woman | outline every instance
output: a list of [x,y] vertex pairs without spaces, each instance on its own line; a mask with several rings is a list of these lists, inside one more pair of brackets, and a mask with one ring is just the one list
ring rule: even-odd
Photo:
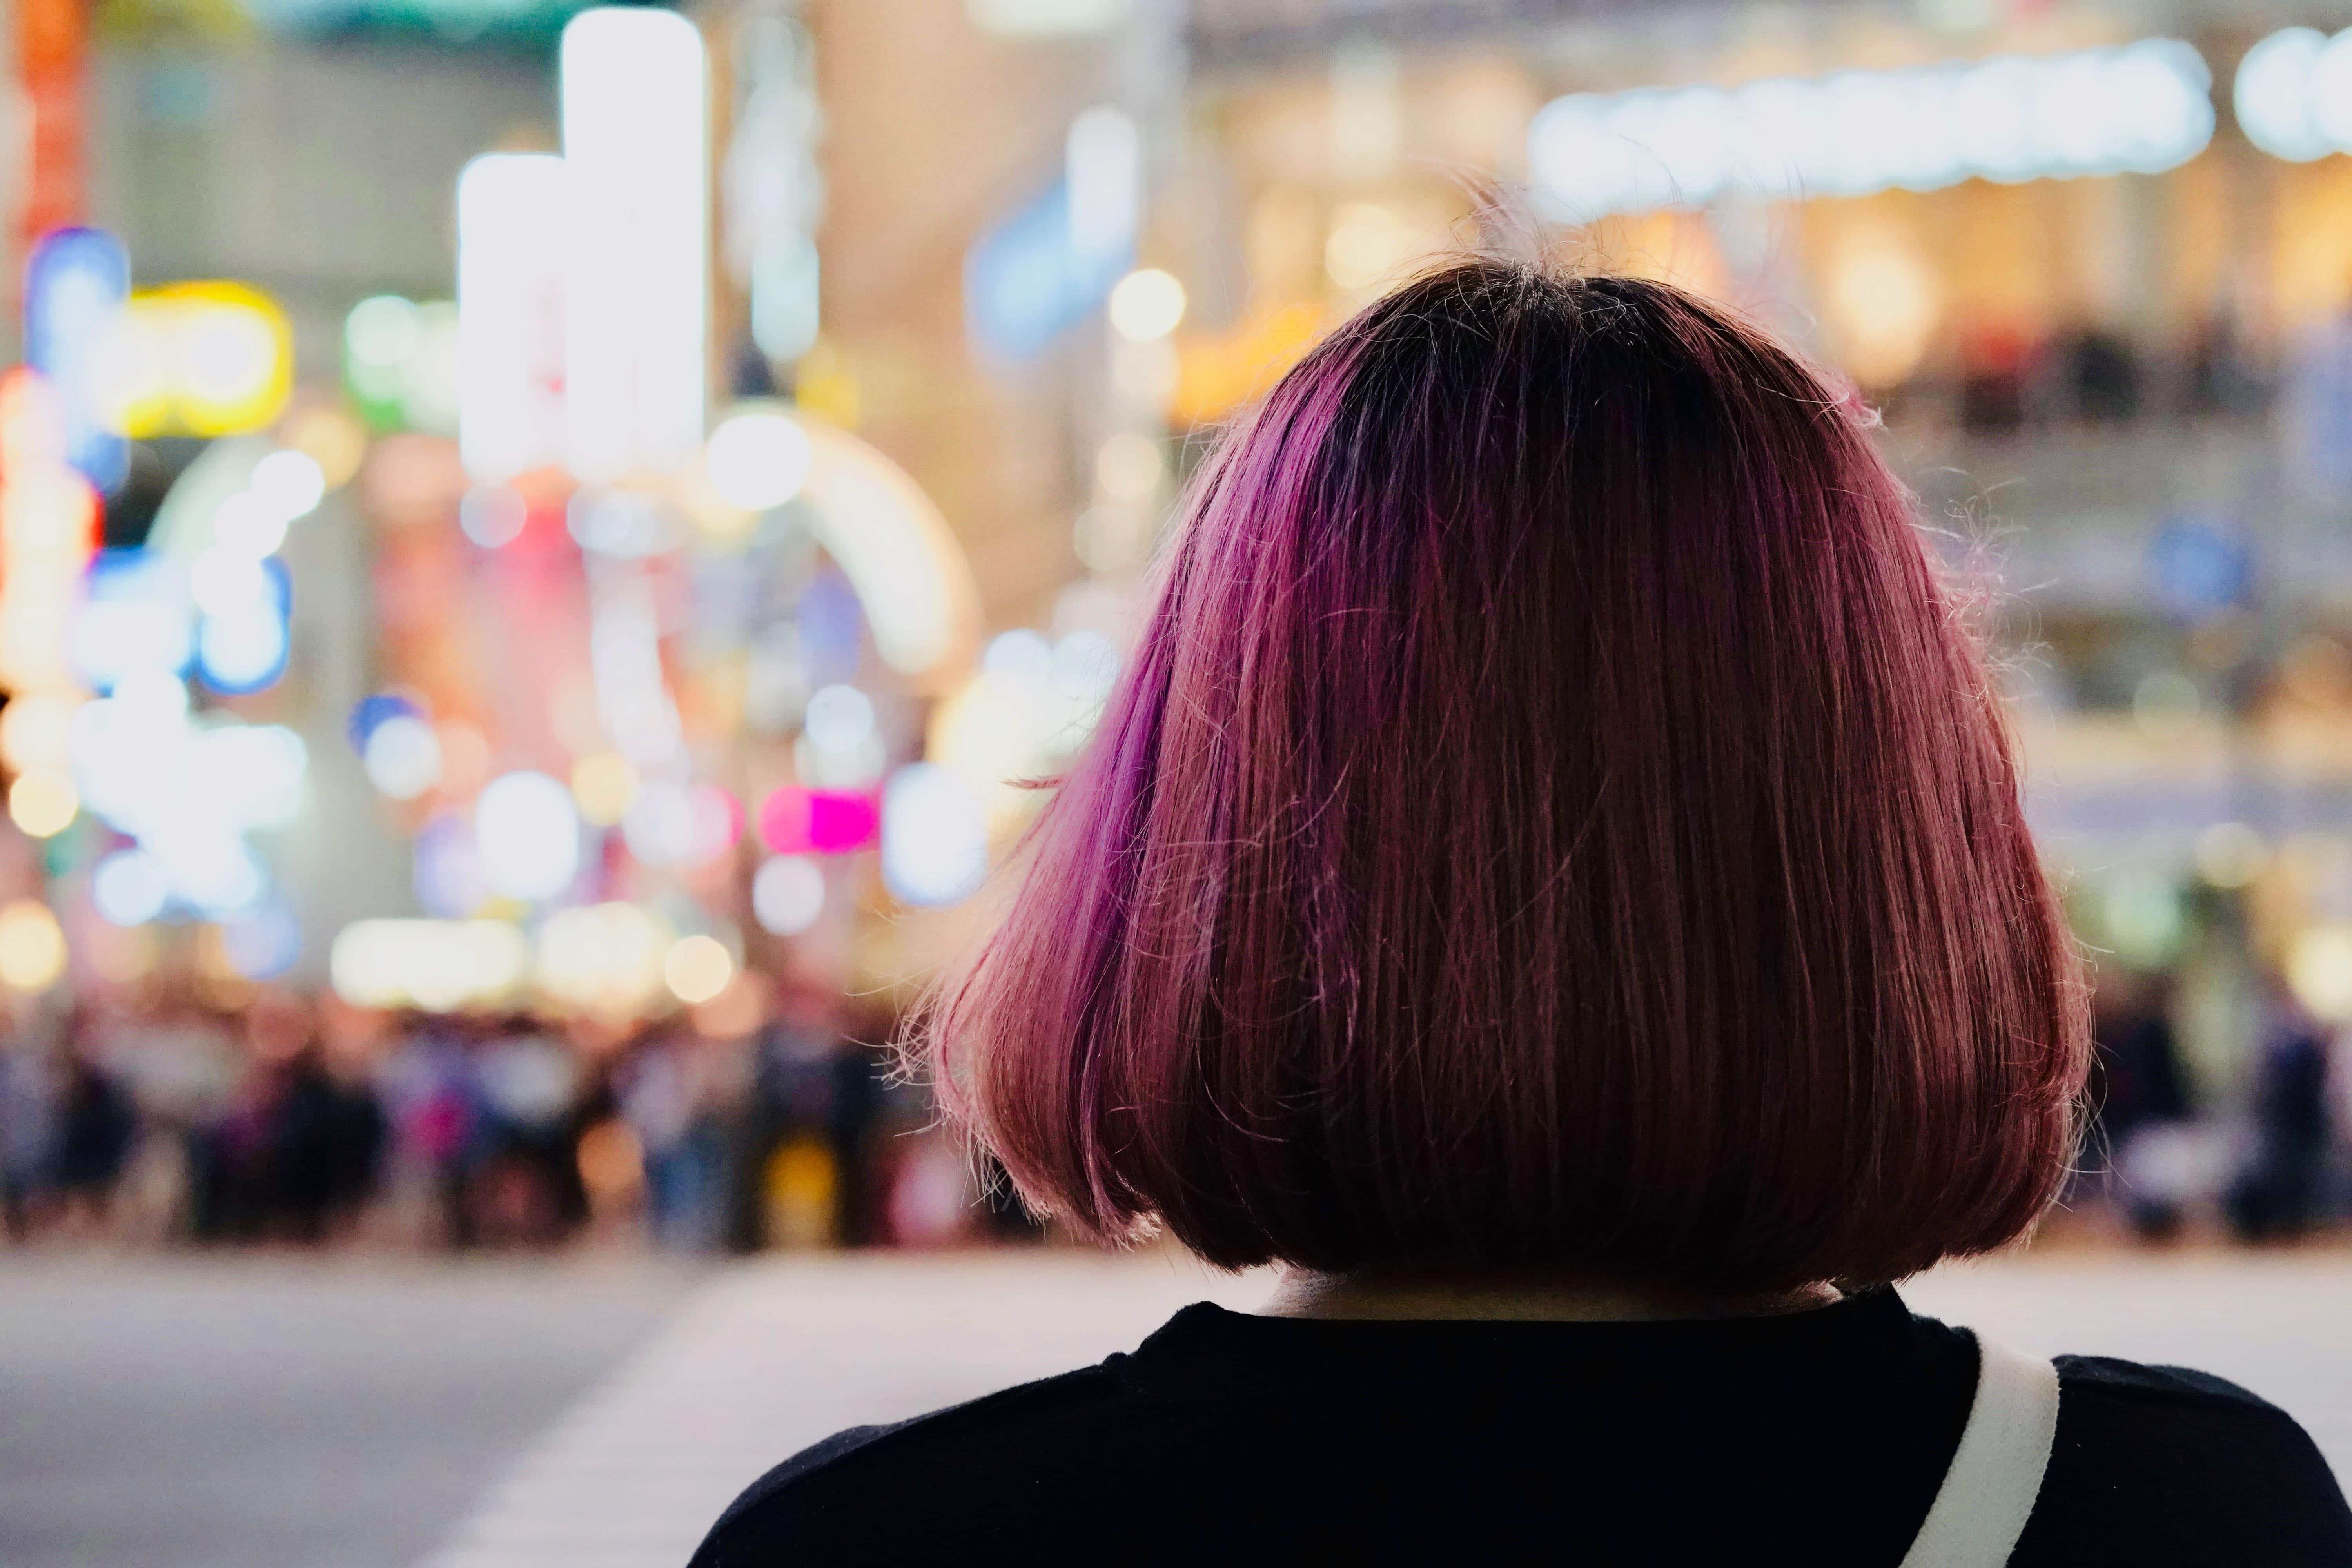
[[2281,1411],[2204,1374],[2090,1358],[2036,1364],[1906,1310],[1889,1282],[2018,1237],[2048,1204],[2067,1166],[2088,1036],[2078,966],[2027,832],[1992,687],[1901,489],[1872,449],[1866,413],[1750,324],[1670,286],[1469,260],[1370,306],[1297,366],[1205,468],[1123,689],[1043,818],[1011,913],[926,1026],[938,1089],[1041,1209],[1114,1243],[1162,1229],[1215,1265],[1284,1264],[1287,1279],[1264,1315],[1189,1307],[1132,1354],[899,1426],[847,1431],[787,1462],[734,1505],[696,1559],[705,1568],[792,1563],[1336,1562],[2352,1563],[2352,1519],[2311,1441]]

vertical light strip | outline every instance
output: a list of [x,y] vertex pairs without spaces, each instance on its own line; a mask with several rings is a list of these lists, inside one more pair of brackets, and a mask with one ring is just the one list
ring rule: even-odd
[[562,461],[561,347],[564,224],[568,221],[564,160],[551,154],[499,153],[478,157],[467,165],[457,183],[457,283],[459,322],[458,421],[461,456],[467,474],[478,486],[502,485],[524,471]]
[[1132,118],[1113,107],[1097,105],[1076,115],[1066,137],[1065,163],[1071,244],[1082,258],[1125,258],[1131,255],[1139,224],[1143,154],[1139,132]]
[[607,480],[636,469],[674,470],[688,458],[703,436],[708,302],[708,200],[707,69],[702,40],[693,25],[673,11],[601,6],[582,13],[565,26],[561,47],[562,120],[572,203],[566,270],[566,441],[570,468],[583,481]]
[[101,229],[77,227],[52,231],[36,247],[26,271],[23,328],[26,362],[55,389],[64,419],[66,459],[102,492],[118,489],[127,478],[128,446],[121,432],[109,427],[104,358],[123,330],[122,318],[129,298],[131,268],[121,241]]
[[99,500],[87,480],[66,464],[65,419],[54,389],[35,372],[19,367],[0,377],[0,686],[16,697],[75,689],[68,656],[72,618],[79,606],[82,574],[97,541]]

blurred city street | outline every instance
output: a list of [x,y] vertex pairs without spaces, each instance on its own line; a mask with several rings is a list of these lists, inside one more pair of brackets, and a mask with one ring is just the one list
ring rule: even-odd
[[0,1568],[671,1568],[742,1484],[809,1440],[1099,1358],[1202,1296],[1247,1305],[1267,1289],[1156,1254],[1110,1261],[1071,1251],[997,1187],[890,1051],[942,960],[984,934],[996,880],[1118,689],[1205,454],[1325,334],[1420,270],[1468,247],[1678,284],[1781,333],[1867,406],[2000,671],[2034,835],[2093,964],[2095,1120],[2070,1222],[2030,1256],[1927,1278],[1909,1298],[2018,1344],[2207,1366],[2284,1405],[2352,1467],[2352,0],[1930,0],[1605,5],[1581,0],[16,0],[0,56]]
[[[1181,1303],[1203,1298],[1247,1308],[1266,1293],[1265,1277],[1220,1278],[1166,1253],[1115,1260],[1060,1250],[767,1259],[699,1273],[619,1259],[483,1265],[151,1261],[104,1269],[74,1260],[16,1259],[0,1282],[0,1558],[13,1568],[676,1568],[734,1492],[779,1458],[842,1426],[898,1419],[1129,1347]],[[2352,1293],[2352,1258],[2339,1253],[2127,1256],[2057,1252],[1937,1272],[1906,1289],[1914,1307],[1971,1324],[2022,1350],[2106,1353],[2201,1366],[2246,1384],[2303,1420],[2340,1470],[2352,1461],[2352,1350],[2340,1327]]]

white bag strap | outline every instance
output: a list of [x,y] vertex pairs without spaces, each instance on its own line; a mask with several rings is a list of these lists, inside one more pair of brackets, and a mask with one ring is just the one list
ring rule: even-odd
[[2058,1376],[2053,1363],[2009,1350],[1979,1336],[1979,1376],[1968,1422],[1939,1490],[1901,1568],[2000,1568],[2008,1560],[2025,1526],[2041,1487],[2054,1438],[2059,1404]]

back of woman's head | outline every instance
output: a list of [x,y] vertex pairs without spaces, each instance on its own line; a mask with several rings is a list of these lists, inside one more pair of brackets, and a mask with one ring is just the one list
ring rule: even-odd
[[1129,673],[1088,751],[1045,808],[1009,917],[939,997],[927,1026],[938,1087],[1035,1202],[1094,1236],[1123,1237],[1156,1220],[1211,1261],[1328,1268],[1534,1269],[1650,1286],[1731,1291],[1889,1279],[2020,1235],[2062,1176],[2086,1047],[2075,963],[2020,811],[2014,769],[1985,670],[1911,515],[1854,409],[1788,351],[1718,307],[1663,284],[1473,261],[1432,274],[1372,305],[1310,353],[1203,468]]

